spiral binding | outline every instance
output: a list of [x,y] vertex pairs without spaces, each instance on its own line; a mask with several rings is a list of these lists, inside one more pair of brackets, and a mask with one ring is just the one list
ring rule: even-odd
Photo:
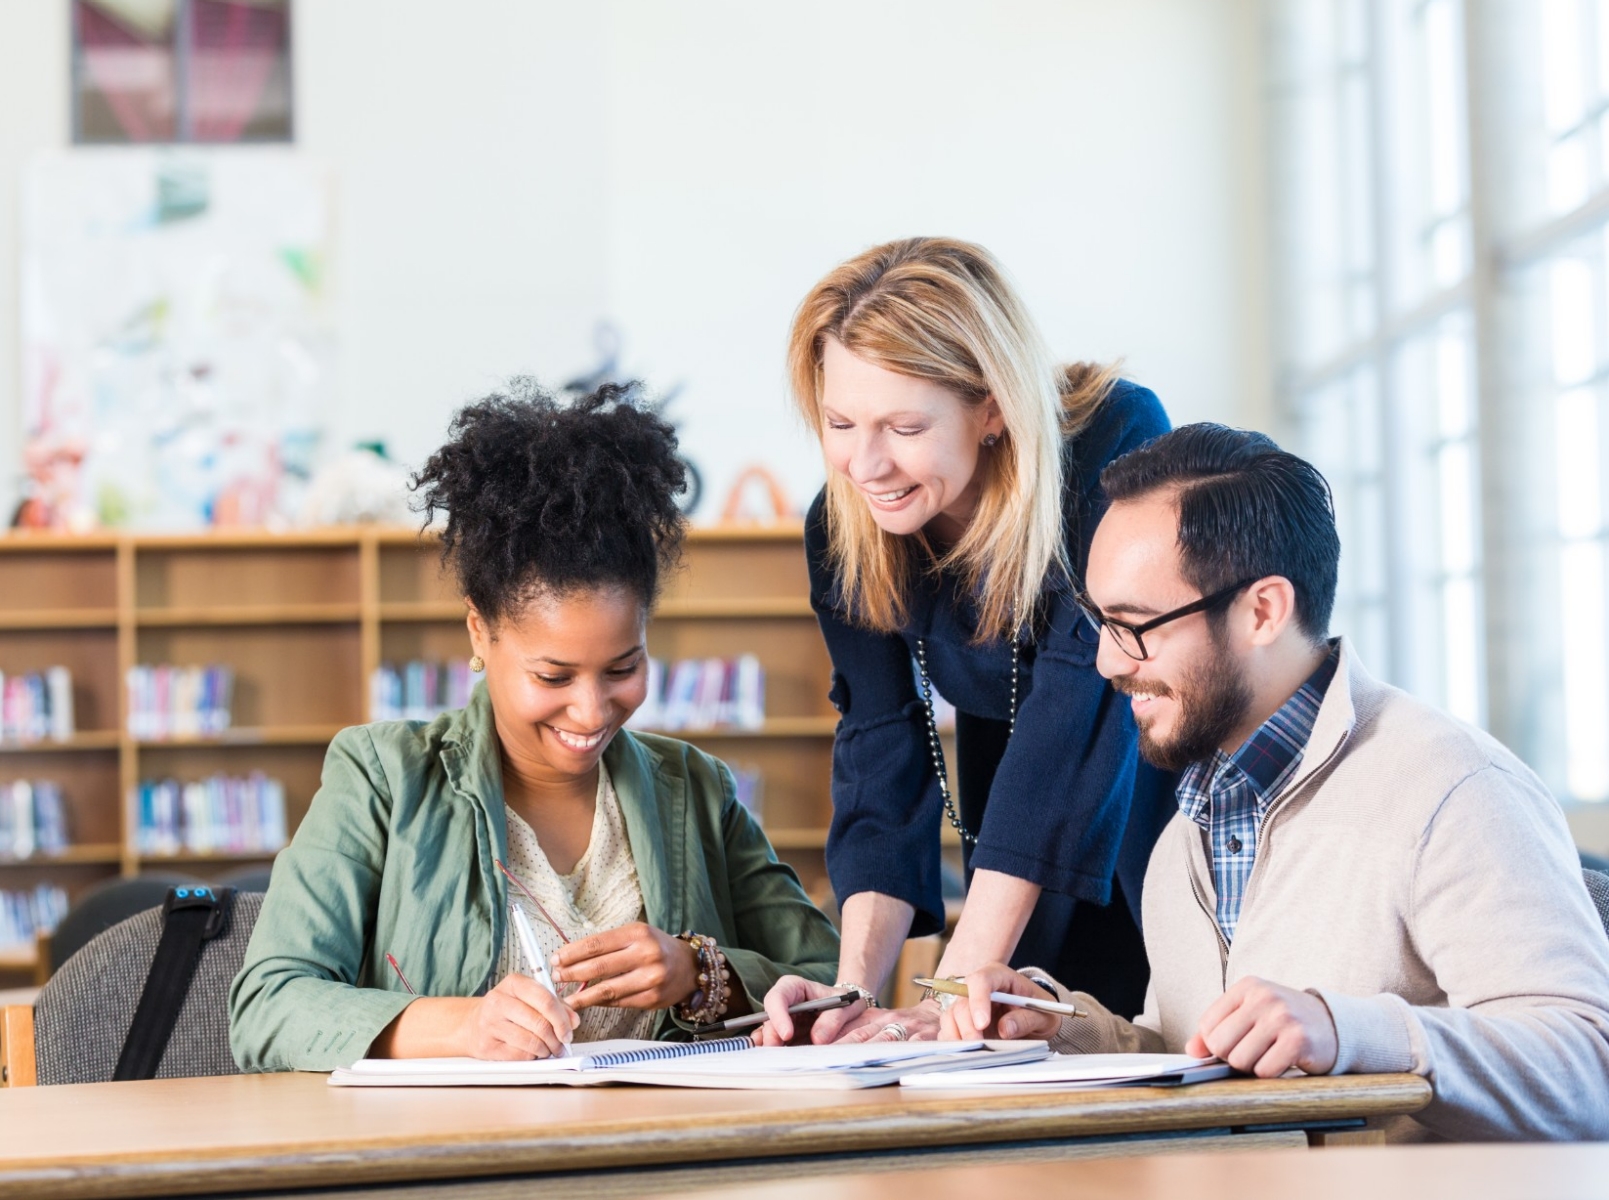
[[698,1055],[752,1048],[752,1043],[748,1037],[733,1037],[702,1042],[674,1043],[663,1043],[641,1050],[611,1053],[588,1058],[585,1070],[604,1069],[633,1065],[644,1062],[669,1060]]

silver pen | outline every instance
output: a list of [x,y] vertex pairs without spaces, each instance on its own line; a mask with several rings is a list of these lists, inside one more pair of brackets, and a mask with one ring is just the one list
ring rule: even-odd
[[511,902],[510,907],[513,923],[532,971],[532,978],[556,996],[558,992],[547,966],[528,918],[518,904]]

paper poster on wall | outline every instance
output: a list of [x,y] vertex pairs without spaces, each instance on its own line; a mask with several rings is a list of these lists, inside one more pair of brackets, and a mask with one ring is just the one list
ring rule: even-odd
[[326,170],[289,150],[249,148],[198,151],[129,148],[58,153],[34,161],[25,173],[22,239],[23,434],[30,487],[20,517],[24,523],[67,528],[114,527],[170,529],[283,523],[294,516],[322,443],[322,416],[332,399],[336,338],[329,276],[333,227],[331,184]]

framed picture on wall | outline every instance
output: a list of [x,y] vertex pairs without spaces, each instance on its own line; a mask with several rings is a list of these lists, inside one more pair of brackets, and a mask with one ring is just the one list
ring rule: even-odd
[[73,140],[79,144],[288,142],[293,134],[291,22],[291,0],[72,0]]

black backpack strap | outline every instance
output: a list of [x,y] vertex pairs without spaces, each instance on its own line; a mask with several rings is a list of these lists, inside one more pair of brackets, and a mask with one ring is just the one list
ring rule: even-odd
[[235,890],[197,886],[170,889],[163,906],[163,931],[112,1079],[116,1081],[154,1078],[161,1062],[191,984],[205,943],[226,930]]

